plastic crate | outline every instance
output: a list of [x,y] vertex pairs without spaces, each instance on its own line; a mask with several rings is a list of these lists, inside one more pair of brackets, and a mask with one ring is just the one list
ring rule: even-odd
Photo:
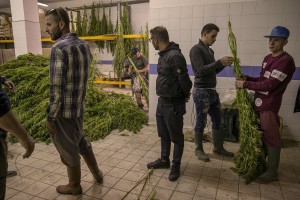
[[238,111],[237,109],[233,109],[223,108],[225,109],[221,109],[221,121],[222,119],[221,127],[221,131],[223,131],[224,135],[224,139],[225,141],[234,142],[238,142],[239,138],[238,121]]

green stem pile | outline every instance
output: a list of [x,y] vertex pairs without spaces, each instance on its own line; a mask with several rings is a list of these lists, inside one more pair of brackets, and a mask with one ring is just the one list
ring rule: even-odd
[[[50,137],[46,129],[46,111],[49,100],[49,58],[38,55],[28,54],[19,56],[16,60],[10,61],[0,66],[0,73],[4,76],[16,84],[16,93],[8,92],[13,110],[25,128],[37,141],[50,142]],[[96,140],[104,137],[109,134],[111,130],[116,129],[122,130],[126,129],[130,131],[137,132],[142,128],[142,125],[147,123],[148,118],[144,112],[138,108],[132,98],[124,95],[107,93],[96,88],[94,84],[94,78],[97,70],[94,63],[90,66],[89,73],[89,79],[86,97],[86,110],[84,114],[84,130],[87,137],[91,140]]]
[[[237,89],[237,94],[235,102],[235,105],[239,111],[239,120],[240,148],[235,156],[234,161],[236,165],[233,169],[235,172],[244,177],[245,183],[249,183],[264,172],[266,166],[265,157],[263,149],[262,133],[258,127],[258,121],[255,112],[253,108],[253,101],[246,89]],[[241,68],[240,65],[240,61],[237,57],[237,51],[236,40],[235,36],[232,31],[231,24],[232,23],[228,22],[229,34],[228,39],[230,48],[233,56],[234,72],[237,76],[237,77],[242,78]]]

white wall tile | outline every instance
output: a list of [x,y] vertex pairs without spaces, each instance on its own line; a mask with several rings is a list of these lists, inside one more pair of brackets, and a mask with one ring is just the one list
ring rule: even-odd
[[192,18],[182,18],[180,24],[181,26],[181,30],[192,30],[192,26],[193,20]]
[[201,30],[199,29],[197,30],[192,30],[192,38],[191,42],[195,44],[198,43],[198,42],[201,37]]
[[214,44],[215,52],[217,54],[226,54],[230,55],[231,54],[229,46],[228,41],[221,41],[217,40]]
[[299,12],[300,4],[300,2],[297,0],[288,0],[284,2],[286,3],[285,12],[286,13],[294,13]]
[[242,10],[243,8],[242,3],[238,2],[239,3],[230,3],[229,6],[229,15],[232,16],[236,15],[240,15],[242,14]]
[[[300,40],[297,40],[295,44],[296,48],[295,47],[295,52],[294,53],[300,54]],[[287,47],[289,44],[288,42]],[[299,65],[300,67],[300,62]]]
[[244,28],[255,27],[255,15],[243,15],[242,18],[242,22],[241,27]]
[[230,16],[229,20],[231,21],[231,25],[233,29],[236,28],[241,28],[242,17],[240,16]]
[[204,5],[204,17],[209,17],[216,16],[217,5],[215,4],[211,4],[209,5]]
[[204,25],[209,24],[207,23],[212,23],[216,24],[216,17],[205,17],[203,23],[204,21]]
[[180,17],[183,18],[192,18],[193,16],[193,7],[191,6],[183,6],[182,8],[181,6]]
[[181,31],[179,30],[173,30],[175,31],[170,31],[169,34],[170,40],[173,41],[179,42],[181,39]]
[[275,14],[275,13],[277,14],[281,14],[285,12],[286,8],[286,3],[287,5],[286,1],[278,0],[274,1],[273,2],[270,6],[271,6],[272,13]]
[[181,41],[180,43],[180,47],[183,53],[188,53],[187,55],[188,55],[192,46],[193,45],[191,41],[187,41],[185,42]]
[[262,15],[255,15],[255,27],[268,27],[269,21],[269,15],[264,14]]
[[[292,26],[298,25],[299,27],[300,23],[300,12],[296,13],[290,13],[286,14],[283,16],[284,20],[284,22],[285,26],[290,27],[294,27]],[[300,6],[299,9],[300,11]]]
[[193,18],[192,21],[193,19],[192,25],[192,29],[195,29],[193,30],[197,29],[201,29],[201,31],[204,25],[204,19],[202,18]]
[[151,20],[160,19],[160,9],[155,8],[151,8],[153,9],[150,9],[150,22]]
[[228,41],[228,29],[226,28],[220,28],[220,30],[217,36],[216,40],[219,41]]
[[242,5],[242,14],[245,15],[254,15],[256,12],[256,2],[250,1],[252,2],[243,2]]
[[171,17],[170,22],[170,30],[180,30],[181,26],[181,19],[180,18],[176,19],[172,19]]
[[243,41],[252,41],[254,37],[254,34],[255,28],[242,28],[241,31],[240,40]]
[[264,54],[251,54],[251,61],[250,65],[253,66],[261,66],[263,60],[266,55]]
[[159,14],[160,17],[158,18],[163,19],[169,19],[170,17],[170,8],[161,8]]
[[225,16],[221,17],[216,17],[216,25],[220,28],[227,28],[228,26],[229,17],[223,17]]
[[168,31],[170,27],[170,20],[168,19],[160,19],[159,21],[159,25],[162,26],[164,26]]
[[214,14],[217,16],[228,16],[229,14],[229,4],[225,4],[225,3],[223,4],[217,4],[217,12]]
[[253,40],[263,41],[267,44],[266,45],[268,44],[268,38],[263,37],[266,35],[269,35],[270,33],[270,28],[266,28],[262,27],[260,28],[254,28],[253,31]]
[[292,55],[293,53],[294,55],[296,51],[296,47],[297,47],[295,42],[289,41],[289,42],[284,48],[284,50],[291,54]]
[[197,5],[199,6],[193,6],[193,18],[203,18],[204,16],[204,6]]
[[273,1],[271,0],[265,0],[263,1],[258,1],[256,2],[256,6],[255,11],[256,9],[256,14],[267,14],[271,12],[270,7],[272,5]]
[[295,64],[298,68],[300,65],[300,53],[296,53],[292,55],[294,59]]
[[254,53],[265,54],[265,55],[269,54],[268,42],[266,41],[252,41],[253,49],[253,53],[256,52]]
[[191,42],[192,35],[192,31],[190,30],[181,30],[181,40],[179,41],[184,42]]
[[153,20],[155,19],[151,20],[150,19],[149,26],[149,30],[150,30],[155,27],[158,26],[159,26],[160,22],[160,20],[158,19]]
[[181,14],[180,16],[181,8],[179,7],[171,7],[169,13],[170,11],[170,19],[176,19],[180,18]]
[[240,58],[240,65],[243,66],[250,66],[251,64],[251,54],[243,53],[239,53],[240,52],[238,48],[238,57]]
[[270,14],[269,21],[269,26],[267,26],[272,28],[279,25],[283,26],[285,23],[285,19],[282,15],[274,14]]

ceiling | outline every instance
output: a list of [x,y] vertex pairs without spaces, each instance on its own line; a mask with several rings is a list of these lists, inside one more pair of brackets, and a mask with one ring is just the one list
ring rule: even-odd
[[[83,0],[38,0],[38,2],[47,4],[50,6],[46,9],[59,6],[64,7],[70,7],[83,6],[83,4],[87,5],[91,5],[93,2],[97,3],[100,1],[98,0],[89,0],[81,1]],[[10,6],[10,0],[0,0],[0,9],[3,8],[9,8]],[[119,2],[121,0],[102,0],[101,2],[105,3],[104,4],[112,2],[115,3],[115,2]],[[133,0],[123,0],[120,2],[128,2]],[[139,0],[136,0],[137,3]],[[71,3],[70,1],[71,1],[73,2]],[[144,0],[141,0],[142,1]],[[70,6],[71,5],[73,6]]]

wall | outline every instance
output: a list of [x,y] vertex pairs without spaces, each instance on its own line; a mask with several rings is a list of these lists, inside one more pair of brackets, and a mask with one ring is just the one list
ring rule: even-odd
[[[188,0],[184,1],[178,0],[150,0],[149,26],[149,30],[158,25],[163,25],[169,30],[170,40],[174,41],[179,44],[186,59],[192,80],[194,79],[191,69],[189,55],[189,51],[192,46],[197,43],[199,38],[202,27],[207,23],[215,23],[221,28],[216,43],[211,47],[214,49],[216,59],[226,55],[230,55],[230,51],[227,36],[228,34],[227,25],[229,18],[232,23],[233,29],[237,39],[238,51],[238,56],[241,60],[241,64],[245,69],[244,73],[251,75],[257,76],[260,70],[260,66],[264,56],[269,53],[268,46],[268,40],[262,36],[269,34],[272,28],[277,25],[287,26],[291,33],[288,44],[285,49],[289,53],[294,57],[297,68],[297,71],[287,89],[284,96],[280,112],[286,126],[284,129],[284,137],[295,139],[300,141],[299,123],[300,119],[300,113],[293,113],[294,105],[298,87],[300,83],[300,2],[297,0],[252,0],[248,1],[242,0]],[[155,113],[157,102],[157,97],[155,93],[155,81],[157,76],[156,67],[158,56],[156,51],[150,46],[150,106],[149,115],[150,123],[155,123]],[[227,68],[217,77],[217,89],[225,94],[234,92],[234,76],[231,68]],[[195,119],[194,108],[192,99],[187,105],[187,112],[184,123],[186,127],[193,127]],[[224,95],[220,95],[221,101],[225,101]]]

